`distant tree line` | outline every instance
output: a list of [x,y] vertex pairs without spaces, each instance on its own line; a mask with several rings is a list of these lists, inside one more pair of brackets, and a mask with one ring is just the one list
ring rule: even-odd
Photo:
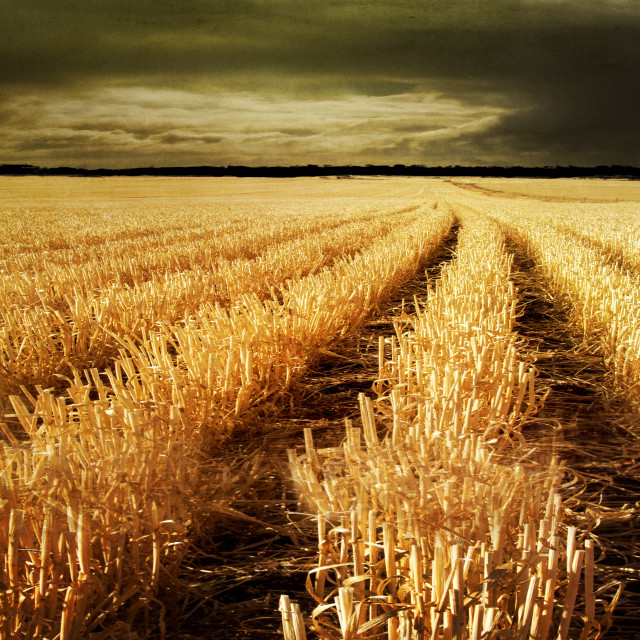
[[69,167],[40,167],[28,164],[2,164],[0,168],[0,175],[27,176],[25,175],[98,177],[117,176],[158,176],[209,177],[229,176],[244,177],[336,177],[343,178],[363,176],[481,177],[564,178],[617,178],[640,179],[640,168],[631,166],[613,165],[601,165],[593,167],[561,166],[528,167],[518,166],[442,166],[432,167],[420,165],[343,165],[263,166],[254,167],[230,165],[225,167],[207,166],[163,167],[148,167],[117,169],[89,169]]

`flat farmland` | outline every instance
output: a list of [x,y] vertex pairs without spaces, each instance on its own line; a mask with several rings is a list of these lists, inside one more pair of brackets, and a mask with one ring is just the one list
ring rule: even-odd
[[336,639],[633,638],[638,625],[640,386],[640,184],[627,181],[425,179],[53,178],[27,177],[0,180],[0,638],[66,640],[81,638],[315,638]]
[[626,202],[639,202],[640,190],[636,181],[620,179],[579,179],[561,178],[557,179],[495,178],[462,178],[453,180],[458,186],[478,191],[485,190],[490,195],[508,197],[523,197],[541,201],[580,202],[599,203]]

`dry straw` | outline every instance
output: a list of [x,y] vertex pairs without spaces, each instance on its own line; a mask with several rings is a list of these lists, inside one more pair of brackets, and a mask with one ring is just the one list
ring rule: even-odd
[[[523,439],[520,426],[537,407],[533,370],[518,358],[515,333],[515,292],[509,278],[511,259],[505,253],[496,224],[465,210],[456,261],[442,269],[442,276],[423,306],[417,306],[409,332],[397,327],[397,337],[381,345],[377,402],[360,395],[361,429],[348,422],[346,439],[341,449],[315,450],[309,433],[303,457],[290,450],[291,471],[300,494],[318,513],[318,566],[309,574],[308,589],[318,604],[309,621],[319,637],[333,640],[362,638],[472,640],[484,638],[567,639],[576,629],[597,630],[592,579],[587,580],[583,621],[573,614],[586,558],[588,575],[593,576],[593,555],[580,548],[574,529],[563,526],[563,506],[559,491],[563,470],[557,461],[538,455]],[[287,608],[296,636],[284,625],[287,639],[299,638],[299,615]]]
[[[390,211],[390,219],[407,222],[380,239],[364,239],[357,254],[349,255],[350,236],[363,222],[342,224],[345,236],[329,235],[333,240],[342,237],[341,257],[331,255],[332,267],[286,282],[265,301],[255,293],[242,295],[228,309],[218,304],[203,305],[189,320],[175,325],[165,320],[135,336],[110,330],[103,332],[119,350],[114,366],[101,372],[97,366],[82,372],[70,366],[90,337],[76,327],[63,350],[60,341],[67,318],[43,305],[22,311],[42,313],[42,322],[31,331],[40,337],[29,351],[29,321],[22,324],[24,346],[16,346],[13,363],[29,352],[29,367],[43,366],[38,376],[61,376],[61,362],[67,364],[66,377],[56,377],[64,393],[24,384],[10,397],[11,409],[23,432],[3,424],[7,442],[0,442],[0,579],[6,586],[1,595],[0,637],[10,639],[51,638],[69,640],[103,634],[128,637],[140,615],[152,607],[160,611],[159,629],[163,631],[163,604],[176,589],[177,572],[198,519],[213,509],[201,487],[200,452],[218,442],[250,407],[274,401],[294,385],[313,358],[362,322],[384,296],[413,274],[440,244],[451,223],[450,213],[407,207]],[[79,317],[95,321],[85,298],[74,298]],[[22,379],[16,377],[5,391],[11,394]],[[375,223],[370,228],[385,231],[384,224]]]
[[0,564],[0,580],[3,584],[0,630],[1,638],[80,638],[119,623],[125,630],[140,610],[147,609],[162,588],[172,587],[180,561],[187,549],[186,536],[189,519],[189,491],[197,481],[197,465],[177,429],[173,436],[150,412],[113,407],[104,396],[99,400],[88,400],[93,384],[76,379],[70,390],[72,404],[47,392],[40,393],[31,412],[18,397],[12,398],[16,414],[31,439],[26,444],[9,446],[0,443],[0,524],[0,548],[4,552]]
[[331,265],[338,258],[346,258],[364,249],[377,237],[385,235],[396,224],[407,224],[416,219],[415,206],[390,207],[383,215],[365,207],[363,211],[346,211],[334,216],[322,215],[299,217],[278,215],[246,229],[242,225],[234,232],[227,228],[233,220],[215,219],[215,224],[197,240],[174,238],[167,248],[155,234],[139,240],[142,250],[132,251],[131,240],[107,243],[105,249],[92,255],[83,246],[54,252],[36,252],[41,261],[26,265],[24,255],[5,260],[6,274],[0,278],[0,296],[9,303],[0,308],[0,369],[4,374],[0,394],[0,402],[23,385],[61,386],[57,376],[68,375],[72,368],[107,367],[118,353],[118,339],[137,338],[161,323],[172,325],[199,313],[204,304],[230,305],[246,294],[254,294],[262,300],[287,282]]
[[556,214],[547,218],[557,228],[610,255],[615,262],[622,268],[640,275],[640,225],[637,204],[624,203],[604,205],[579,205],[571,208],[565,207]]
[[521,241],[535,258],[554,293],[569,300],[576,321],[583,333],[588,344],[594,349],[602,349],[612,371],[615,383],[635,406],[640,406],[640,281],[634,273],[611,264],[606,255],[574,235],[560,232],[546,219],[537,220],[535,216],[519,215],[517,209],[499,213],[500,219]]
[[153,332],[143,333],[143,340],[120,339],[123,349],[116,361],[112,386],[117,397],[127,401],[131,397],[148,401],[165,420],[172,411],[178,410],[185,421],[197,429],[206,428],[212,437],[225,436],[240,416],[255,406],[276,401],[298,381],[313,358],[349,332],[355,331],[383,297],[414,273],[421,261],[438,247],[450,224],[450,215],[445,212],[416,222],[374,242],[370,248],[350,258],[336,262],[332,268],[289,282],[265,302],[255,295],[244,295],[230,308],[209,304],[183,325],[162,324]]

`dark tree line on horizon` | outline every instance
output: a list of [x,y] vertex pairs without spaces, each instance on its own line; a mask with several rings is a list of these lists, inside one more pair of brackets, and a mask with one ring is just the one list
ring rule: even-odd
[[63,176],[96,177],[123,176],[212,177],[232,176],[239,177],[337,177],[342,178],[364,176],[474,177],[570,178],[617,178],[640,179],[640,168],[632,166],[612,165],[601,165],[593,167],[559,166],[530,167],[516,166],[440,166],[432,167],[421,165],[345,165],[261,166],[255,167],[231,165],[225,167],[207,166],[161,167],[147,167],[116,169],[92,169],[68,167],[40,167],[28,164],[2,164],[0,168],[0,175],[11,176]]

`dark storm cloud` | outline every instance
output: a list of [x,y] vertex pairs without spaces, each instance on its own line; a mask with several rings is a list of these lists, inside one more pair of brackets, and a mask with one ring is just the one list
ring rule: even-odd
[[284,128],[279,130],[279,132],[285,135],[297,137],[306,137],[319,134],[317,130],[306,128]]
[[[0,7],[0,94],[6,102],[0,106],[0,128],[43,130],[55,138],[81,126],[72,110],[97,110],[99,123],[116,142],[115,130],[143,130],[164,148],[194,140],[222,141],[256,127],[284,144],[284,138],[334,135],[325,125],[353,132],[369,128],[372,138],[352,149],[353,161],[386,161],[384,154],[393,153],[395,161],[464,163],[469,161],[542,163],[640,163],[638,113],[640,109],[640,10],[636,2],[620,0],[495,0],[488,2],[453,0],[181,0],[97,1],[5,0]],[[368,99],[365,119],[351,118],[338,127],[332,104],[325,122],[323,101]],[[235,128],[226,131],[223,111],[215,122],[205,115],[215,108],[217,97],[232,110],[228,115]],[[442,102],[442,109],[426,109],[423,118],[411,103],[420,94]],[[468,110],[468,126],[463,126],[458,113],[445,125],[453,101]],[[305,110],[305,100],[317,110],[315,122],[302,113],[286,126],[294,108]],[[85,91],[84,105],[63,104],[62,94]],[[97,103],[111,89],[121,92],[117,100],[110,94],[111,113]],[[58,106],[56,114],[35,107],[38,97]],[[18,111],[18,98],[31,96],[31,107]],[[389,96],[407,96],[408,107],[384,99]],[[237,113],[259,114],[241,125]],[[331,161],[329,146],[317,149],[325,161]],[[183,91],[184,105],[177,94],[165,95],[162,90]],[[173,111],[153,101],[166,98]],[[198,127],[198,119],[208,122],[209,130]],[[74,122],[63,122],[65,108]]]

